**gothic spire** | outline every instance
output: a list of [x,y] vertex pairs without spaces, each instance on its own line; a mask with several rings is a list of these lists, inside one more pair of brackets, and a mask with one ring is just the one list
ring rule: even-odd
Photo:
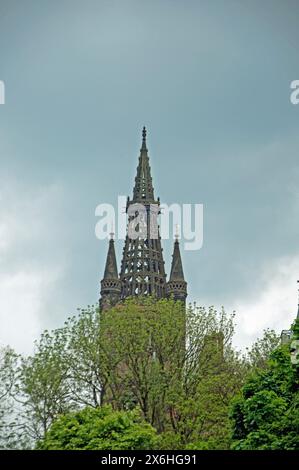
[[114,238],[113,240],[114,235],[112,232],[110,235],[109,246],[107,255],[105,268],[104,277],[103,279],[117,279],[118,277],[117,263],[116,259],[114,243]]
[[173,252],[172,259],[171,271],[169,281],[185,281],[184,276],[182,263],[179,244],[178,238],[177,235],[174,244],[174,248]]
[[135,203],[155,203],[154,194],[154,189],[152,184],[151,169],[149,163],[148,150],[146,144],[146,136],[147,132],[145,127],[143,127],[142,136],[142,147],[141,145],[139,160],[137,169],[137,173],[135,179],[135,185],[133,191],[133,197],[132,201]]
[[174,300],[179,300],[185,303],[187,295],[187,283],[185,282],[182,263],[179,244],[177,233],[175,238],[173,254],[172,259],[171,271],[169,281],[167,284],[167,294],[169,297],[173,296]]
[[146,233],[135,238],[127,232],[123,254],[120,276],[122,289],[121,294],[122,299],[130,296],[147,295],[152,295],[162,299],[166,294],[166,277],[164,269],[163,252],[158,226],[159,204],[159,200],[155,201],[147,147],[146,142],[146,130],[144,126],[142,133],[142,143],[133,192],[133,196],[132,200],[128,199],[127,204],[128,221],[134,221],[134,215],[137,211],[140,214],[139,208],[135,211],[134,204],[142,204],[144,209],[143,220],[146,224]]
[[114,244],[113,233],[110,234],[109,246],[106,261],[104,276],[101,282],[101,289],[100,310],[106,310],[110,307],[114,306],[120,299],[121,289],[121,285],[118,274],[117,267]]

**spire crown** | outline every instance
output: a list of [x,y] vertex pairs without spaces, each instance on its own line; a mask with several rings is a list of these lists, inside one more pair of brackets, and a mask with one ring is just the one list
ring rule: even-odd
[[147,130],[146,132],[146,128],[144,125],[142,132],[142,142],[141,151],[147,151],[146,140]]
[[142,147],[141,145],[139,160],[137,169],[137,173],[135,179],[135,185],[133,191],[133,197],[132,202],[136,203],[151,203],[149,204],[157,203],[154,198],[154,190],[152,182],[151,171],[146,143],[146,136],[147,132],[145,127],[143,127],[142,134]]

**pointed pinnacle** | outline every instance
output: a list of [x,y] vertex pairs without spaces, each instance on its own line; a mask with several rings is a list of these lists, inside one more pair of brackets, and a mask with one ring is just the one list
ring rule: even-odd
[[141,150],[147,150],[146,143],[146,137],[147,133],[146,128],[144,125],[142,132],[142,145]]
[[114,240],[112,236],[111,237],[109,241],[108,250],[104,274],[104,280],[118,279],[118,274],[116,258],[114,244]]
[[178,281],[176,280],[184,281],[184,276],[182,262],[180,252],[179,243],[178,238],[176,238],[174,243],[174,247],[172,259],[171,270],[169,281]]

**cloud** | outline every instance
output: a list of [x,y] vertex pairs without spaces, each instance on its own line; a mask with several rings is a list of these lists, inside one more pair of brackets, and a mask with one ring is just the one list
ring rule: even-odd
[[1,215],[0,226],[0,345],[9,344],[19,352],[28,353],[32,351],[34,341],[48,324],[47,319],[50,320],[49,310],[49,303],[51,298],[55,297],[55,289],[63,277],[66,266],[66,259],[60,251],[55,228],[55,219],[58,215],[63,191],[61,187],[54,184],[47,187],[36,187],[30,190],[21,183],[10,181],[9,184],[3,182],[0,195],[0,211]]
[[[22,7],[16,2],[2,0],[0,38],[1,61],[6,87],[6,105],[1,107],[0,146],[1,174],[10,173],[6,183],[0,180],[0,339],[26,351],[41,329],[61,325],[66,315],[95,298],[98,292],[97,278],[102,275],[106,253],[106,244],[97,244],[93,234],[94,210],[97,203],[116,196],[117,191],[130,193],[136,165],[135,130],[145,123],[151,130],[149,139],[154,181],[163,202],[204,202],[204,247],[198,254],[184,252],[184,267],[191,297],[237,309],[237,342],[243,345],[254,339],[266,325],[279,329],[288,327],[296,304],[295,283],[297,276],[298,206],[292,202],[298,197],[298,107],[291,105],[289,83],[296,78],[298,59],[296,48],[287,46],[288,38],[295,39],[298,30],[293,8],[273,7],[271,15],[254,0],[252,6],[237,6],[236,2],[189,2],[142,2],[132,1],[129,7],[109,2],[75,2],[72,9],[48,3],[47,8],[34,2]],[[165,242],[166,263],[169,267],[172,244]],[[52,179],[63,181],[63,185],[48,183]],[[175,182],[174,174],[180,175],[179,184]],[[70,198],[64,206],[66,192]],[[19,180],[12,182],[11,173]]]
[[236,310],[237,315],[236,318],[237,328],[235,341],[236,345],[243,348],[250,345],[256,338],[262,336],[262,331],[267,328],[273,328],[278,334],[283,329],[289,329],[296,316],[297,312],[296,282],[298,278],[299,270],[299,254],[295,257],[284,257],[268,263],[262,270],[260,278],[259,277],[261,288],[254,299],[242,298],[236,299],[231,306],[231,310]]
[[60,272],[42,272],[38,270],[31,269],[7,274],[3,273],[0,274],[0,344],[13,346],[20,353],[28,353],[32,352],[34,340],[36,340],[44,327],[41,320],[41,312],[45,307],[49,295],[54,294],[54,287],[60,276]]

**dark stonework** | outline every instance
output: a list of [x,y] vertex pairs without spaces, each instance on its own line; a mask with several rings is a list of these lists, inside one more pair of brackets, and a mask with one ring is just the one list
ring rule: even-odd
[[[159,212],[159,200],[155,200],[148,154],[146,143],[146,131],[143,127],[142,146],[140,152],[139,161],[132,200],[128,200],[126,209],[128,213],[134,204],[142,204],[146,210],[147,233],[145,238],[132,239],[127,235],[123,252],[123,256],[120,275],[121,285],[121,298],[124,299],[129,296],[144,295],[154,295],[158,298],[165,298],[166,290],[166,278],[160,236],[157,229],[157,239],[151,239],[150,228],[150,217],[152,217],[152,225],[157,225],[157,219]],[[129,221],[133,219],[128,216]],[[150,210],[152,207],[152,214]]]
[[174,244],[174,249],[172,257],[172,264],[169,282],[167,284],[167,296],[172,297],[176,300],[182,301],[185,305],[187,294],[187,283],[185,282],[180,252],[179,243],[177,237]]
[[[140,153],[132,200],[128,198],[126,210],[129,222],[133,219],[132,210],[134,204],[142,204],[145,210],[147,232],[143,238],[131,239],[128,233],[124,244],[120,275],[117,274],[116,260],[113,240],[110,240],[104,277],[101,283],[101,290],[100,309],[104,310],[124,299],[131,296],[146,295],[152,295],[159,299],[173,296],[175,300],[180,300],[185,302],[187,294],[187,284],[184,279],[178,239],[175,243],[170,280],[166,284],[166,276],[164,267],[163,252],[157,219],[160,212],[160,199],[155,200],[146,141],[146,129],[143,128]],[[153,233],[157,234],[154,238]]]
[[109,242],[109,246],[103,280],[101,282],[101,288],[100,309],[101,311],[106,310],[115,305],[119,302],[120,298],[121,288],[121,284],[118,275],[116,258],[115,254],[114,241],[111,233],[111,238]]

